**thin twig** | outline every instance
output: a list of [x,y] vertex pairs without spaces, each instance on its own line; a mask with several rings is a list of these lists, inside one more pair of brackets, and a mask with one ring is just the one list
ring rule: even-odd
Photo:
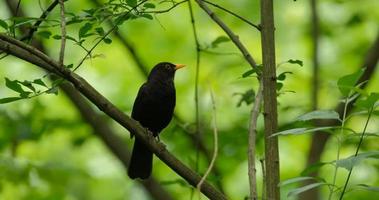
[[21,41],[27,40],[29,41],[33,36],[33,35],[38,29],[40,25],[47,17],[52,10],[58,5],[59,1],[60,0],[54,0],[47,9],[43,12],[39,18],[32,27],[29,31],[25,36],[21,38]]
[[[203,176],[197,185],[197,190],[200,191],[200,189],[204,181],[205,181],[212,169],[216,160],[218,152],[218,131],[217,126],[216,109],[216,105],[214,95],[212,89],[210,89],[210,93],[212,105],[213,113],[213,127],[214,145],[214,150],[213,154],[212,159],[208,168]],[[200,195],[200,192],[199,193]]]
[[[201,177],[181,162],[168,151],[162,143],[158,142],[152,138],[152,134],[148,130],[144,128],[136,121],[131,118],[119,109],[96,90],[82,77],[66,68],[63,67],[58,63],[46,55],[31,46],[26,44],[6,35],[0,33],[0,50],[3,50],[23,60],[27,61],[57,74],[72,83],[76,88],[79,91],[90,101],[98,107],[101,111],[105,113],[125,128],[131,132],[145,144],[159,158],[164,162],[179,175],[184,178],[187,182],[196,187],[201,179]],[[223,200],[227,198],[210,184],[205,181],[201,187],[201,192],[212,200]]]
[[240,42],[239,38],[223,21],[211,10],[209,8],[202,0],[195,0],[198,4],[211,18],[212,19],[222,28],[232,41],[238,48],[241,52],[245,59],[251,66],[252,68],[256,68],[257,66],[256,62],[255,61],[245,46]]
[[188,4],[190,15],[192,27],[194,38],[195,39],[196,53],[195,82],[195,89],[194,94],[195,94],[194,98],[195,102],[195,113],[196,129],[197,139],[198,137],[196,148],[197,149],[196,154],[196,166],[195,170],[198,171],[199,165],[199,140],[201,140],[200,129],[199,105],[199,92],[198,88],[199,84],[199,78],[200,58],[200,46],[196,27],[195,20],[191,3],[191,1],[188,1]]
[[257,199],[257,194],[256,175],[255,154],[256,143],[257,127],[257,121],[259,116],[262,100],[263,88],[262,79],[261,79],[257,94],[255,97],[255,100],[254,105],[251,112],[251,117],[249,130],[248,143],[248,170],[250,189],[250,199],[255,200]]
[[261,29],[262,28],[258,25],[254,24],[248,20],[237,14],[219,5],[212,2],[205,0],[201,0],[204,2],[215,7],[224,11],[230,14],[246,23],[260,31]]
[[[374,109],[374,107],[373,107],[369,110],[368,119],[366,121],[363,131],[361,135],[360,140],[356,149],[356,151],[354,155],[354,157],[357,157],[358,154],[361,146],[363,142],[364,136],[366,132],[367,127],[370,119],[372,115],[372,113]],[[352,165],[351,169],[350,169],[346,180],[341,194],[339,200],[342,200],[344,195],[349,181],[351,176],[354,165]]]
[[60,7],[61,29],[61,47],[59,57],[59,62],[63,67],[64,65],[64,57],[65,53],[66,35],[66,26],[65,15],[64,0],[59,0]]
[[170,11],[181,4],[186,2],[190,0],[184,0],[176,3],[175,3],[169,8],[163,10],[149,11],[144,11],[140,13],[150,13],[159,14],[166,13]]

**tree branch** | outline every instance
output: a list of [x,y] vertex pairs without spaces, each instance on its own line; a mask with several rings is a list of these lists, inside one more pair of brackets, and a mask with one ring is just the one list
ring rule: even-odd
[[275,46],[273,5],[273,0],[261,0],[261,35],[263,66],[263,72],[262,76],[263,80],[264,121],[265,133],[265,150],[266,184],[266,191],[267,199],[272,200],[280,199],[280,191],[278,187],[280,179],[278,137],[271,137],[277,130],[277,105],[276,82]]
[[257,127],[257,121],[259,116],[261,104],[262,103],[263,87],[262,79],[261,79],[257,94],[255,98],[254,104],[251,112],[251,116],[249,129],[248,144],[248,173],[249,177],[250,193],[250,199],[253,200],[257,200],[257,190],[256,175],[255,154],[256,143]]
[[[197,132],[193,132],[187,128],[181,125],[185,123],[181,118],[180,116],[175,113],[173,117],[175,121],[192,143],[193,145],[197,146],[199,150],[203,153],[207,160],[210,162],[212,158],[212,155],[208,149],[205,145],[202,139],[196,134]],[[142,58],[140,58],[136,51],[131,42],[116,29],[114,32],[114,34],[117,38],[123,45],[130,54],[137,67],[144,76],[147,77],[149,72],[148,67],[142,62]],[[221,179],[217,178],[215,183],[218,189],[223,193],[224,193],[223,185],[222,184]],[[220,169],[219,171],[217,164],[212,171],[216,177],[221,177],[221,176]],[[91,0],[91,2],[95,4],[97,6],[102,6],[101,2],[98,1],[100,0]],[[109,22],[110,26],[113,27],[113,23]],[[200,51],[200,46],[199,49]]]
[[[58,75],[72,83],[75,87],[78,90],[89,100],[93,103],[102,111],[132,133],[146,145],[154,154],[188,182],[195,187],[202,178],[182,163],[169,152],[168,152],[163,144],[155,140],[151,132],[144,128],[136,121],[132,119],[121,111],[91,86],[85,79],[66,68],[62,67],[56,62],[41,52],[30,46],[0,33],[0,49],[10,54],[37,65],[42,68],[47,69],[55,69],[50,72],[58,73]],[[209,198],[218,200],[227,199],[224,195],[207,182],[204,182],[201,188],[201,192]]]

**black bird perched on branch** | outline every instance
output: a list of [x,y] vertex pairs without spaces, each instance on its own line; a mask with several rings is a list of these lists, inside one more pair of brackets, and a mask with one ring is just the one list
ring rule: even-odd
[[[176,100],[176,93],[174,83],[174,76],[177,69],[184,67],[184,65],[176,65],[166,62],[161,62],[154,67],[149,74],[148,79],[140,88],[134,103],[132,113],[132,118],[138,121],[143,126],[153,133],[154,137],[157,137],[160,132],[168,125],[172,118]],[[151,175],[152,169],[153,153],[136,137],[128,170],[128,176],[133,179],[137,178],[146,179]]]

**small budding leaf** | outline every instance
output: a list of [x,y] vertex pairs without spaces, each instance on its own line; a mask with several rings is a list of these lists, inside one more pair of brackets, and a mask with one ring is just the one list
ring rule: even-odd
[[218,37],[211,43],[211,47],[214,48],[218,47],[219,44],[230,41],[230,39],[228,37],[224,36],[220,36]]
[[152,20],[153,20],[153,16],[149,14],[146,13],[139,16]]
[[339,118],[339,114],[336,112],[332,110],[315,110],[317,111],[313,111],[300,116],[297,119],[297,121],[306,121],[316,119],[333,119],[340,120]]
[[359,79],[362,75],[364,71],[364,69],[361,69],[356,72],[352,74],[347,75],[340,78],[337,83],[338,88],[344,97],[350,96],[349,95],[350,91],[352,90],[357,83]]
[[104,42],[107,44],[113,43],[111,42],[113,41],[109,38],[104,38]]
[[299,60],[295,60],[291,59],[287,61],[288,63],[292,64],[296,64],[302,67],[303,65],[303,61]]

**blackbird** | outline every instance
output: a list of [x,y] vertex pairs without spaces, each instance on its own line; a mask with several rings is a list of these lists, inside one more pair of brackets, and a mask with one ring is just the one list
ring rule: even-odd
[[[184,67],[184,65],[174,64],[167,62],[160,62],[151,71],[146,82],[140,87],[139,91],[134,103],[132,113],[132,118],[139,122],[144,127],[153,133],[154,137],[157,137],[160,132],[168,125],[172,118],[176,100],[176,93],[174,83],[174,76],[177,69]],[[138,178],[145,179],[151,175],[152,169],[153,153],[144,145],[142,141],[137,138],[136,137],[128,170],[128,176],[132,179]]]

